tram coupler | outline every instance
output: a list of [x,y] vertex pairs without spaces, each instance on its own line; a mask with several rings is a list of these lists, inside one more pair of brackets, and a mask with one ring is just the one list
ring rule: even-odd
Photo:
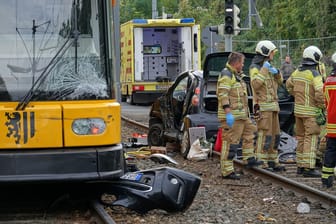
[[113,194],[117,199],[108,205],[113,206],[122,206],[133,210],[142,214],[154,209],[161,209],[170,212],[180,212],[188,209],[192,203],[201,183],[201,178],[193,174],[175,168],[167,167],[163,167],[159,168],[156,168],[127,173],[119,179],[115,181],[110,181],[105,187],[106,194]]

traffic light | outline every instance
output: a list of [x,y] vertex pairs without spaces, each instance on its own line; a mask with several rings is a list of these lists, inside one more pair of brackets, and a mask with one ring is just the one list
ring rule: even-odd
[[211,32],[215,32],[217,34],[221,36],[224,36],[224,32],[225,26],[224,24],[221,24],[217,26],[210,26],[209,29]]
[[225,17],[224,22],[225,20],[225,25],[224,30],[225,34],[230,34],[230,35],[234,34],[234,5],[233,0],[225,0]]
[[239,25],[240,23],[240,19],[239,15],[240,11],[239,7],[236,5],[234,5],[234,14],[233,12],[234,16],[234,35],[238,35],[240,33],[240,29]]

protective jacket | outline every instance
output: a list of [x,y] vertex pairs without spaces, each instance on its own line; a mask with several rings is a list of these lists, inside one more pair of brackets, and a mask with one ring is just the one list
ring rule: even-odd
[[324,89],[325,99],[327,111],[327,125],[326,123],[327,136],[332,138],[336,138],[336,88],[336,70],[333,70],[331,76],[327,77],[327,78],[324,84]]
[[297,69],[293,73],[286,82],[286,87],[290,94],[294,96],[295,100],[295,104],[294,109],[295,116],[304,117],[316,117],[319,109],[324,107],[323,84],[322,77],[318,71],[316,70],[316,66],[312,65],[302,65]]
[[219,120],[227,118],[226,117],[224,109],[226,107],[230,107],[231,112],[236,119],[246,119],[249,117],[248,98],[247,89],[246,84],[243,79],[244,75],[242,74],[238,74],[237,71],[228,64],[226,66],[222,71],[217,83],[218,108],[218,116]]
[[278,86],[282,84],[283,80],[281,74],[274,75],[270,73],[268,69],[261,66],[257,64],[251,64],[250,68],[251,84],[253,89],[253,93],[254,103],[258,103],[260,107],[260,111],[279,111],[278,99],[277,92]]

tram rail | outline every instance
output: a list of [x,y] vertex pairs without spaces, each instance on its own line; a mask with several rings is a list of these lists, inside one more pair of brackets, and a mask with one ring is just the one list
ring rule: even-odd
[[[289,190],[306,197],[308,201],[314,202],[318,202],[322,207],[327,208],[336,207],[336,190],[328,189],[322,189],[321,182],[320,178],[307,178],[296,175],[296,168],[295,164],[284,164],[286,168],[286,171],[278,173],[276,173],[260,168],[246,168],[240,160],[234,160],[234,163],[237,168],[244,170],[245,173],[249,173],[255,176],[257,176],[264,180],[280,186],[287,190]],[[142,123],[135,121],[130,118],[123,116],[122,120],[143,130],[148,130],[148,126]],[[213,154],[215,155],[220,156],[220,153],[214,151]]]

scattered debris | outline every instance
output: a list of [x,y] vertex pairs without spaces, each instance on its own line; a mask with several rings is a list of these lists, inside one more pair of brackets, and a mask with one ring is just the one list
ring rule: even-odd
[[276,222],[276,219],[270,217],[269,214],[259,213],[258,212],[257,218],[258,220],[263,221],[272,222]]
[[173,142],[167,142],[166,145],[166,151],[168,152],[172,152],[179,151],[180,149],[180,144]]
[[193,143],[190,148],[190,150],[187,156],[187,159],[198,161],[200,160],[204,160],[208,158],[209,153],[211,154],[212,147],[211,143],[207,142],[204,138],[199,138],[201,139],[196,139]]
[[170,163],[174,163],[172,164],[178,165],[178,162],[173,159],[170,157],[164,154],[156,153],[149,156],[149,157],[152,161],[157,162],[161,164]]
[[150,150],[152,154],[156,153],[167,154],[167,150],[166,147],[158,146],[152,146],[151,145]]
[[270,198],[263,198],[264,203],[265,202],[268,202],[273,200],[273,197],[268,197]]
[[308,213],[310,213],[310,207],[308,203],[307,203],[302,202],[298,204],[297,208],[297,212],[301,214]]
[[178,164],[175,160],[170,157],[171,156],[166,155],[166,151],[165,147],[150,147],[152,148],[146,147],[141,147],[141,148],[135,151],[129,151],[125,153],[126,162],[129,164],[133,164],[135,161],[136,163],[136,159],[150,159],[155,162],[157,162],[161,164],[168,163],[172,163],[176,165]]
[[147,146],[148,144],[147,138],[147,134],[133,133],[131,138],[128,139],[128,143],[123,144],[127,147],[132,147],[143,146]]

